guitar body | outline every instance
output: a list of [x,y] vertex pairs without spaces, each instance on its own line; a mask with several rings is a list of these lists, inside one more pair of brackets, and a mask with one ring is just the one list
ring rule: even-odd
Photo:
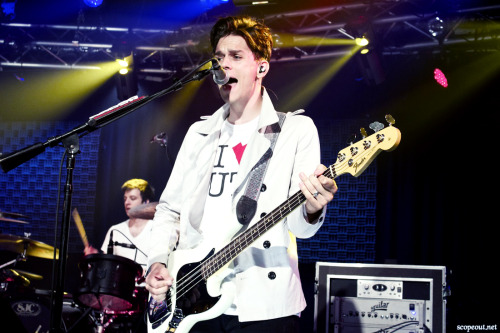
[[195,249],[183,250],[177,250],[171,253],[168,264],[170,274],[174,277],[173,284],[167,294],[167,310],[151,318],[148,311],[148,332],[153,333],[173,332],[180,333],[188,332],[197,322],[214,318],[222,314],[232,304],[234,297],[234,287],[232,283],[222,283],[224,279],[229,273],[225,266],[205,280],[201,273],[201,263],[211,257],[215,252],[216,248],[203,243]]

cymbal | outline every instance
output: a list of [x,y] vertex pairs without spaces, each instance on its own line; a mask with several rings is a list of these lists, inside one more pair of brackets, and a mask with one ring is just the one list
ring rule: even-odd
[[10,269],[14,274],[23,276],[29,279],[30,280],[42,280],[43,278],[43,276],[41,275],[25,271],[18,269]]
[[158,204],[158,202],[149,202],[151,203],[143,204],[139,205],[133,208],[128,211],[128,214],[130,218],[152,219],[153,219],[156,211],[156,207]]
[[[51,246],[44,243],[27,238],[6,234],[0,234],[0,250],[4,250],[22,254],[26,248],[26,255],[46,259],[53,259],[54,255],[54,247]],[[56,258],[58,258],[59,251],[57,249]]]
[[4,212],[0,210],[0,216],[3,215],[9,216],[12,217],[24,218],[28,218],[28,216],[18,213],[8,212]]
[[3,221],[16,223],[29,224],[29,222],[27,222],[19,220],[2,217],[0,214],[0,221]]
[[15,219],[11,218],[13,217],[20,218],[27,218],[27,216],[20,214],[16,213],[4,212],[0,211],[0,221],[4,221],[18,223],[28,224],[30,223],[21,220]]

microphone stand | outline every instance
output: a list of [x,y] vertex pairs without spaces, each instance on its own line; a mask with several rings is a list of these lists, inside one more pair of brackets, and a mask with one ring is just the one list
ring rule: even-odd
[[[73,189],[73,173],[76,162],[76,156],[79,152],[79,138],[112,122],[140,108],[150,102],[169,93],[182,89],[187,83],[205,78],[214,68],[198,71],[209,62],[215,63],[213,58],[204,62],[192,71],[169,87],[150,96],[134,97],[91,117],[87,122],[62,135],[50,138],[45,143],[37,143],[4,156],[0,155],[0,165],[5,173],[24,163],[42,153],[48,147],[53,147],[61,143],[66,149],[67,158],[66,167],[67,171],[63,207],[63,219],[60,234],[60,247],[59,256],[56,260],[57,268],[54,276],[51,306],[50,332],[56,333],[63,332],[62,325],[62,313],[64,282],[68,248],[71,204]],[[58,249],[54,247],[55,257]]]

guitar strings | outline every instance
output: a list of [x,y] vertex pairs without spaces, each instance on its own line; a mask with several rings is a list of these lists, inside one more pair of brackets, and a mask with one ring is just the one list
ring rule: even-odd
[[[203,272],[207,277],[207,279],[226,264],[235,259],[238,254],[249,246],[258,237],[259,237],[271,227],[280,221],[305,201],[305,197],[301,191],[298,191],[286,201],[249,229],[249,231],[237,237],[232,243],[237,244],[245,242],[242,246],[231,247],[231,243],[227,245],[214,255],[200,262],[198,267],[189,272],[176,283],[178,287],[177,298],[181,298],[199,283],[205,279]],[[349,169],[349,161],[347,160],[329,166],[322,175],[334,179],[345,172],[340,172]],[[363,150],[359,153],[357,158],[362,157],[380,143],[375,139],[375,145]],[[220,264],[222,258],[226,259],[224,265]],[[283,215],[283,210],[286,205],[288,207]],[[248,237],[253,235],[248,242]],[[168,308],[172,304],[167,303]]]

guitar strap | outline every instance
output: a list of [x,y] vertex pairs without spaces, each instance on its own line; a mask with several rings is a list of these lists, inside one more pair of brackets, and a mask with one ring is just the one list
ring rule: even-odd
[[284,121],[286,118],[286,114],[281,112],[276,112],[279,119],[278,122],[267,126],[264,131],[264,136],[271,141],[270,147],[252,169],[249,175],[249,179],[246,186],[245,193],[240,198],[236,207],[237,220],[243,225],[247,225],[255,215],[257,207],[257,201],[261,191],[263,180],[277,140],[282,128]]

